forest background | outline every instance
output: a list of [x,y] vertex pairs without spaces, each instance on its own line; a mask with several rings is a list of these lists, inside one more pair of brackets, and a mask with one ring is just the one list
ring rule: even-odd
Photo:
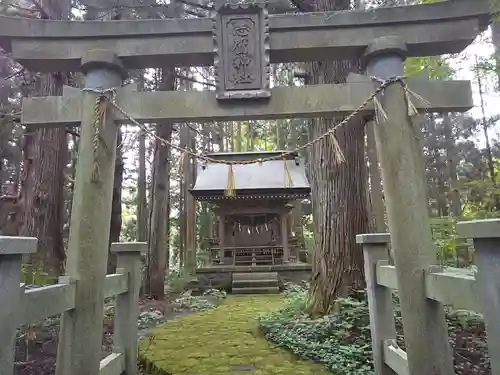
[[[188,191],[195,179],[198,161],[158,140],[156,136],[192,152],[279,150],[296,148],[330,128],[339,119],[286,119],[274,121],[217,122],[205,124],[147,124],[147,133],[131,126],[120,126],[115,172],[110,241],[148,241],[149,249],[146,259],[144,290],[152,298],[163,298],[165,279],[171,280],[192,274],[194,268],[207,263],[205,245],[211,236],[213,218],[208,204],[195,202]],[[442,264],[466,267],[474,265],[473,252],[468,244],[454,233],[457,220],[500,216],[500,191],[498,184],[500,149],[498,90],[500,78],[496,53],[500,48],[500,24],[495,24],[461,55],[408,59],[405,65],[406,75],[432,79],[471,79],[473,86],[475,107],[469,113],[429,113],[419,117],[428,187],[428,203],[438,255]],[[38,252],[25,260],[24,275],[34,284],[50,283],[63,273],[70,217],[79,135],[77,128],[59,128],[29,129],[19,124],[22,97],[61,95],[63,84],[81,88],[82,78],[80,72],[48,74],[28,71],[17,65],[5,51],[0,51],[0,230],[3,235],[35,236],[39,239]],[[308,165],[307,173],[312,185],[312,199],[295,203],[291,224],[304,248],[302,259],[313,262],[313,272],[318,273],[311,286],[311,311],[316,315],[326,314],[335,298],[349,289],[363,286],[361,250],[354,240],[357,233],[386,230],[383,194],[371,127],[359,122],[350,124],[336,135],[344,160],[340,161],[334,149],[321,142],[300,153]],[[183,17],[208,18],[215,4],[204,0],[173,0],[167,4],[153,0],[80,1],[62,0],[0,0],[0,14],[33,18],[89,20],[134,19]],[[141,90],[214,90],[213,68],[166,68],[130,71],[128,82],[135,82]],[[272,65],[272,82],[274,86],[345,82],[348,72],[359,72],[359,61],[339,61]],[[409,0],[315,0],[271,0],[268,7],[272,14],[408,5],[421,2]],[[115,269],[115,258],[109,254],[108,271]],[[325,264],[332,272],[318,272]],[[358,271],[345,276],[348,269]]]

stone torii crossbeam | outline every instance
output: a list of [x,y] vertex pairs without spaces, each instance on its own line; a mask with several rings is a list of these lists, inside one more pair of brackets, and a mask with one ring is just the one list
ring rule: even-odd
[[[167,120],[181,122],[330,116],[351,113],[373,92],[373,84],[369,82],[354,82],[342,85],[314,85],[303,87],[280,87],[268,90],[268,62],[305,61],[360,57],[375,38],[387,35],[397,35],[406,42],[407,56],[427,56],[461,51],[488,25],[489,11],[487,1],[476,1],[472,7],[470,0],[455,0],[452,7],[446,2],[412,6],[354,11],[268,16],[263,7],[222,6],[211,20],[180,19],[100,22],[83,21],[22,20],[0,16],[0,45],[11,52],[19,63],[35,71],[80,70],[82,57],[90,50],[105,50],[114,54],[122,66],[130,69],[163,66],[168,63],[182,66],[216,64],[217,92],[118,92],[117,103],[139,122],[151,122]],[[247,41],[256,41],[248,45],[256,62],[249,69],[258,79],[256,85],[230,85],[225,77],[232,75],[229,47],[223,44],[221,34],[231,34],[222,19],[230,20],[240,13],[257,25]],[[79,91],[60,97],[31,98],[24,101],[22,122],[27,125],[78,125],[82,120],[81,101],[84,94]],[[469,82],[423,82],[416,79],[408,81],[410,88],[429,102],[428,111],[466,111],[472,106]],[[269,100],[222,103],[219,99],[238,95],[252,98],[252,92]],[[117,122],[127,123],[118,113]],[[374,111],[371,103],[363,111]]]
[[[132,118],[140,122],[174,121],[178,122],[332,116],[349,114],[367,99],[377,86],[369,77],[351,76],[348,83],[269,89],[269,63],[363,58],[368,75],[384,80],[403,75],[403,62],[407,56],[428,56],[461,52],[491,21],[488,0],[452,0],[430,4],[369,10],[269,16],[264,6],[257,4],[223,4],[215,11],[211,20],[183,19],[92,22],[38,20],[0,17],[0,45],[29,70],[46,72],[83,70],[85,77],[85,90],[66,89],[62,97],[27,98],[23,100],[22,123],[29,126],[81,126],[76,182],[73,200],[66,270],[69,276],[77,280],[74,313],[63,315],[56,375],[96,375],[99,369],[103,311],[103,283],[105,279],[116,146],[117,125],[129,122],[110,107],[99,122],[95,121],[96,102],[116,88],[116,103]],[[402,85],[396,82],[385,89],[379,100],[387,115],[375,128],[377,151],[381,165],[388,220],[396,265],[408,360],[402,358],[411,375],[449,375],[453,373],[451,355],[447,350],[448,341],[443,308],[427,301],[421,275],[434,260],[424,181],[421,148],[408,113],[408,98]],[[138,92],[121,87],[128,69],[174,66],[198,66],[215,65],[217,91],[213,92]],[[430,103],[424,107],[415,101],[416,109],[432,111],[465,111],[472,107],[471,88],[468,82],[425,81],[416,79],[408,79],[408,87]],[[379,343],[373,342],[376,374],[394,374],[383,360]],[[126,375],[137,374],[128,352]],[[416,321],[406,318],[416,311],[421,319]],[[370,104],[362,112],[369,115],[375,109]],[[97,165],[99,172],[98,177],[93,173]],[[500,369],[493,369],[493,374],[500,374]]]
[[[336,115],[347,115],[355,110],[373,93],[375,84],[369,78],[363,82],[357,80],[345,84],[327,85],[310,85],[302,87],[280,87],[272,89],[269,101],[260,101],[225,103],[219,103],[213,91],[177,91],[141,92],[119,89],[117,95],[117,103],[134,119],[143,123],[152,123],[167,120],[178,122],[232,121],[239,120],[314,117],[326,117]],[[62,96],[52,97],[36,97],[24,99],[23,104],[22,123],[26,125],[51,126],[79,126],[83,118],[82,101],[85,93],[75,88]],[[428,81],[416,79],[407,79],[409,88],[428,102],[424,104],[417,101],[413,104],[421,111],[438,112],[464,112],[473,107],[470,83],[466,81]],[[360,113],[366,114],[374,113],[373,103],[369,103]],[[130,122],[117,112],[116,122],[122,124]]]
[[[375,38],[389,35],[399,35],[406,43],[409,56],[429,56],[450,53],[458,53],[473,41],[479,32],[485,29],[490,21],[488,0],[456,0],[404,7],[372,9],[364,11],[343,11],[300,14],[272,15],[268,19],[270,63],[346,59],[359,57]],[[108,22],[92,21],[63,21],[41,20],[0,17],[0,46],[12,53],[20,64],[34,71],[76,71],[80,68],[82,56],[90,49],[107,49],[115,53],[127,68],[132,69],[171,66],[191,66],[214,65],[213,20],[199,19],[140,20],[136,21],[124,20]]]

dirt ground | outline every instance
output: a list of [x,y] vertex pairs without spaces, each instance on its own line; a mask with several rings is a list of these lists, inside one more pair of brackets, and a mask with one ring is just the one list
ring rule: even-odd
[[[55,370],[59,325],[57,321],[53,324],[45,327],[32,327],[17,339],[16,346],[14,375],[53,375]],[[452,345],[454,357],[455,372],[460,375],[487,375],[491,374],[490,364],[487,356],[486,337],[484,324],[480,321],[463,324],[460,319],[448,319],[450,330],[450,341]],[[169,320],[176,316],[188,314],[190,312],[176,309],[172,301],[177,297],[172,297],[165,301],[159,301],[149,300],[141,302],[140,307],[141,311],[159,310],[165,315],[165,320]],[[113,320],[109,318],[103,322],[103,336],[101,352],[103,358],[111,352],[112,348]],[[399,342],[399,343],[404,350],[404,342]],[[401,326],[398,330],[402,334]]]
[[[470,318],[466,320],[455,317],[448,314],[447,319],[449,330],[449,341],[451,345],[454,362],[455,375],[491,375],[491,370],[486,339],[486,332],[484,322],[478,319]],[[400,325],[397,327],[400,334],[398,338],[398,344],[404,351],[403,331]]]
[[[54,375],[57,353],[59,324],[56,320],[52,325],[44,327],[31,327],[16,340],[15,362],[14,375]],[[171,301],[173,297],[166,301],[161,301],[147,300],[140,303],[140,311],[149,311],[153,309],[161,311],[164,315],[166,321],[178,315],[182,312],[173,310]],[[101,352],[103,358],[112,352],[113,321],[111,317],[103,321],[103,336]]]

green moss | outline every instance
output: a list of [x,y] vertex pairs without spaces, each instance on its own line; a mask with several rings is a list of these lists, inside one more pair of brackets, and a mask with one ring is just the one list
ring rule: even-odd
[[280,374],[285,375],[324,375],[331,374],[321,365],[305,360],[298,359],[285,350],[277,347],[260,336],[255,318],[260,313],[276,309],[283,305],[283,297],[274,295],[264,296],[230,296],[217,308],[194,314],[176,318],[155,328],[149,336],[140,341],[140,351],[143,362],[158,374],[223,375],[242,373],[256,375]]

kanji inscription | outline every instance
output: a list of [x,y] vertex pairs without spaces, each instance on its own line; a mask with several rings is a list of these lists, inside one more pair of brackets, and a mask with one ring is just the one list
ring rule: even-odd
[[228,3],[221,6],[214,18],[214,35],[215,71],[218,99],[245,99],[270,98],[269,83],[268,24],[267,9],[261,4],[236,4]]
[[235,17],[228,20],[226,28],[228,35],[228,47],[230,47],[229,55],[230,63],[227,67],[225,76],[226,80],[226,88],[241,89],[241,88],[250,89],[260,88],[259,82],[255,82],[258,75],[253,72],[255,65],[259,61],[255,61],[256,55],[256,42],[254,36],[256,27],[255,22],[256,17],[248,18],[243,18]]

